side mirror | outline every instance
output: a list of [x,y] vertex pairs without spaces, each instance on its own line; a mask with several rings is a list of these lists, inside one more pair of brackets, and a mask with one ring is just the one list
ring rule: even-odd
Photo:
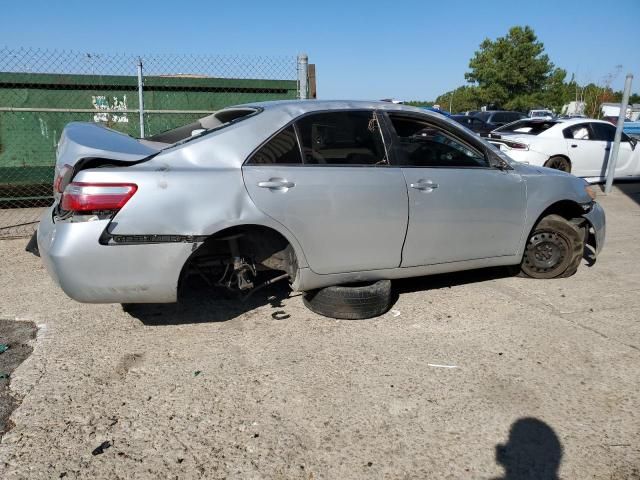
[[494,153],[490,152],[489,154],[489,158],[491,166],[500,170],[506,171],[507,170],[512,170],[513,168],[509,163],[498,155]]
[[499,169],[504,171],[505,170],[509,170],[513,169],[509,163],[504,160],[500,158],[499,157],[496,167]]

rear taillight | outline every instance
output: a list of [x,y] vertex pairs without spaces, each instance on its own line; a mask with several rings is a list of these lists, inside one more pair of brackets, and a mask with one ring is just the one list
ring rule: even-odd
[[73,172],[73,167],[69,165],[65,164],[60,170],[56,169],[56,174],[53,185],[54,195],[58,194],[63,192],[65,187],[71,179],[71,175]]
[[82,212],[105,211],[116,211],[122,208],[137,190],[137,185],[133,184],[117,183],[94,183],[72,182],[64,190],[61,202],[61,209],[65,211]]
[[529,145],[524,143],[511,140],[507,140],[503,138],[502,139],[498,139],[492,134],[488,140],[492,143],[497,146],[503,146],[509,149],[516,150],[529,150]]
[[510,142],[506,144],[513,149],[528,150],[528,145],[523,143],[515,142]]

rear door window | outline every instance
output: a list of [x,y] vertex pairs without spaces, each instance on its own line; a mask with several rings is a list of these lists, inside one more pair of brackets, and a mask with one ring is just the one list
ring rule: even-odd
[[524,119],[498,128],[494,131],[499,132],[526,133],[532,135],[537,135],[556,125],[558,123],[554,121],[547,121]]
[[564,137],[568,139],[583,140],[593,140],[594,138],[590,128],[589,123],[582,123],[575,125],[571,126],[564,129],[563,132]]
[[250,158],[247,163],[249,165],[261,165],[270,164],[289,165],[302,164],[302,159],[294,127],[290,125],[272,138],[256,151]]
[[591,127],[593,131],[595,140],[610,142],[614,142],[615,133],[616,129],[613,125],[605,123],[600,123],[592,122]]
[[394,143],[394,152],[400,165],[419,167],[489,167],[488,163],[484,155],[474,147],[447,131],[424,120],[398,115],[390,114],[389,118],[398,139]]
[[494,123],[507,123],[508,119],[508,117],[503,113],[495,113],[492,118],[491,121]]
[[370,165],[387,165],[387,158],[383,140],[376,114],[372,111],[339,111],[310,114],[297,121],[296,125],[300,137],[304,164],[329,165],[349,165],[353,166]]

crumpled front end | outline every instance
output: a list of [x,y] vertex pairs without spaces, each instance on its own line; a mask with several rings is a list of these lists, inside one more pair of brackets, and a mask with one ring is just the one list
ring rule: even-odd
[[589,222],[590,230],[587,241],[594,249],[597,256],[600,253],[604,245],[606,232],[606,222],[604,209],[602,208],[600,204],[594,201],[589,211],[582,216]]

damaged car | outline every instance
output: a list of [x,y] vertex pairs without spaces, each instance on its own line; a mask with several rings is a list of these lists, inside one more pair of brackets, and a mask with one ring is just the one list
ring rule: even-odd
[[221,287],[244,296],[277,281],[288,281],[293,290],[304,292],[303,300],[312,311],[335,318],[367,318],[382,314],[391,306],[391,280],[494,266],[518,266],[523,275],[541,279],[571,276],[579,266],[586,247],[595,257],[604,244],[605,217],[592,189],[583,179],[555,170],[516,163],[494,146],[444,116],[416,108],[386,102],[290,100],[229,107],[189,125],[140,140],[93,123],[71,123],[64,129],[58,148],[54,187],[55,203],[43,214],[37,233],[39,250],[47,269],[68,296],[81,302],[149,303],[177,301],[191,276],[204,277],[212,287]]

